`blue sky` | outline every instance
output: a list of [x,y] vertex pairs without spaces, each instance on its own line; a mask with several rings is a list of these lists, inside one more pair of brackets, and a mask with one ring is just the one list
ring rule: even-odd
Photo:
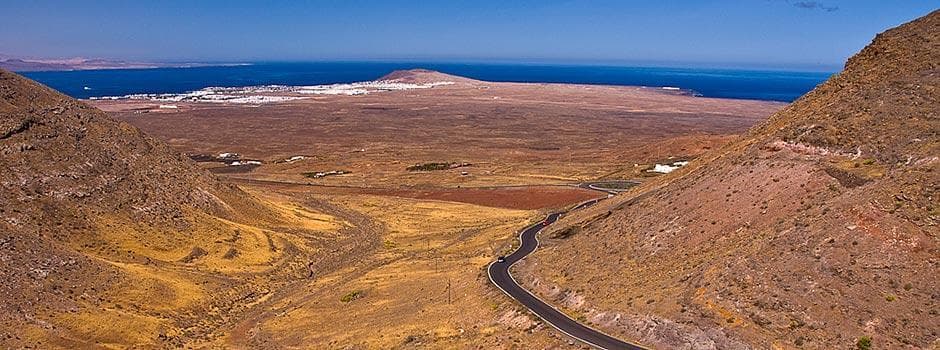
[[688,1],[469,1],[455,0],[433,1],[342,1],[170,1],[40,1],[0,0],[0,53],[13,56],[60,57],[76,56],[159,61],[277,61],[389,59],[393,60],[541,62],[832,69],[869,42],[876,33],[936,10],[936,1],[882,1],[710,0]]

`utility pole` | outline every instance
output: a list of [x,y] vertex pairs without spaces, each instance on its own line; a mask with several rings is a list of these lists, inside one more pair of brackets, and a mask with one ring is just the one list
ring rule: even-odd
[[447,280],[447,290],[448,300],[448,304],[450,304],[452,303],[451,290],[451,282],[449,278]]

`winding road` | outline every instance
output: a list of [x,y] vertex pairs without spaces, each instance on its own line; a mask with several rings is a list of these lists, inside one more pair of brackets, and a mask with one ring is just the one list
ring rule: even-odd
[[[488,266],[488,274],[490,279],[495,285],[509,296],[519,302],[548,324],[565,334],[595,348],[612,350],[616,349],[647,350],[642,346],[620,340],[576,321],[537,297],[519,285],[510,273],[510,268],[538,248],[537,234],[546,226],[556,221],[564,212],[549,214],[544,221],[528,227],[521,231],[519,238],[521,246],[501,261],[495,261]],[[579,204],[572,211],[593,205],[604,198],[600,198]],[[582,184],[581,186],[590,188],[590,184]],[[608,193],[612,191],[602,191]]]

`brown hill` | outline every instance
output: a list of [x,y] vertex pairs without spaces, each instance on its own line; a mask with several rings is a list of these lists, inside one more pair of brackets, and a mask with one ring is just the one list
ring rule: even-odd
[[425,69],[412,69],[410,70],[396,70],[376,80],[379,81],[386,81],[417,84],[423,84],[439,82],[469,83],[478,82],[480,81],[468,78]]
[[69,70],[70,66],[59,63],[50,63],[30,61],[19,59],[8,59],[4,60],[0,60],[0,69],[23,72],[26,71],[50,71]]
[[940,167],[940,19],[939,11],[878,35],[872,43],[848,61],[843,71],[728,146],[693,161],[690,165],[591,210],[568,217],[547,234],[546,248],[521,267],[534,278],[530,286],[605,330],[660,348],[854,348],[857,342],[871,340],[876,348],[927,348],[940,346],[938,243]]
[[170,67],[181,66],[193,66],[193,64],[174,65],[162,63],[130,62],[92,58],[80,58],[80,57],[64,59],[28,59],[7,57],[0,55],[0,69],[18,72],[41,71],[91,70],[100,69],[121,69],[144,68]]
[[231,215],[231,208],[220,197],[244,197],[236,188],[222,185],[207,173],[196,168],[193,163],[161,142],[147,136],[128,124],[114,120],[102,112],[12,73],[0,71],[0,139],[2,146],[1,161],[6,171],[2,175],[4,189],[3,196],[13,204],[24,203],[23,209],[9,213],[6,222],[27,226],[48,224],[29,214],[43,205],[57,206],[80,203],[83,208],[99,212],[125,211],[137,218],[168,224],[179,218],[183,207],[220,215]]
[[[234,311],[240,306],[232,300],[252,301],[245,294],[261,288],[281,272],[306,267],[306,262],[284,262],[278,249],[292,246],[280,234],[269,229],[295,224],[276,208],[218,180],[172,149],[125,123],[117,121],[100,111],[15,74],[0,69],[0,253],[0,348],[86,347],[97,343],[123,346],[152,344],[177,345],[193,338],[190,329],[210,332],[216,325],[206,309]],[[291,257],[305,256],[306,248],[291,248]]]

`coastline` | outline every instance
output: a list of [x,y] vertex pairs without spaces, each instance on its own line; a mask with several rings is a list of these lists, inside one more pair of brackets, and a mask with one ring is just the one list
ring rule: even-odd
[[25,72],[26,76],[78,98],[148,94],[178,94],[191,92],[210,87],[297,86],[348,84],[373,81],[392,71],[422,68],[489,82],[552,84],[573,84],[577,85],[676,88],[706,97],[790,102],[829,77],[829,73],[808,72],[768,71],[626,67],[566,66],[484,65],[442,64],[438,63],[418,64],[360,62],[309,62],[305,63],[260,63],[211,65],[184,67],[163,67],[147,69],[113,69]]

